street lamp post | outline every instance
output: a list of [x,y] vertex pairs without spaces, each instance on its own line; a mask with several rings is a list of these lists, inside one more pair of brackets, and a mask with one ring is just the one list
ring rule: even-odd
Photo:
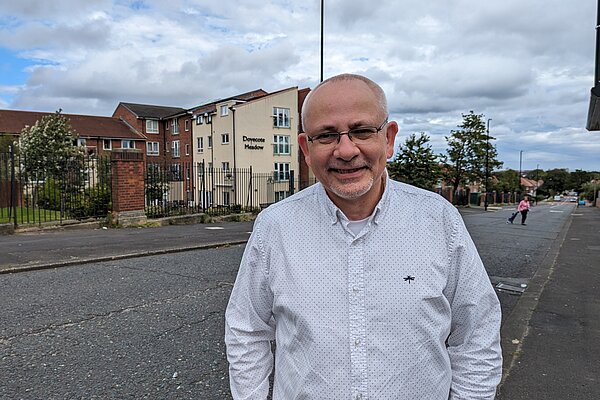
[[489,129],[489,124],[492,119],[488,117],[487,121],[487,125],[486,146],[486,176],[485,189],[484,210],[487,211],[488,207],[489,184]]
[[324,34],[323,30],[324,20],[324,0],[321,0],[321,22],[320,27],[321,31],[320,44],[320,82],[324,81],[323,80],[323,40]]
[[520,194],[521,194],[521,184],[522,166],[522,156],[523,152],[524,151],[520,150],[519,168],[518,181],[518,187],[517,187]]

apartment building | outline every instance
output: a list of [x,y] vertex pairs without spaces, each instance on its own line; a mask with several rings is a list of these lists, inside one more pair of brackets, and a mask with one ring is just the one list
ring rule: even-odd
[[[191,147],[191,140],[190,135],[180,134],[181,132],[185,132],[185,117],[180,117],[187,115],[185,108],[120,102],[113,113],[113,117],[122,119],[132,126],[139,132],[146,136],[145,150],[147,161],[151,163],[163,163],[169,161],[180,160],[181,152],[181,137],[184,141],[184,149],[186,143]],[[186,124],[189,128],[190,121]],[[191,161],[191,156],[188,161]]]
[[[71,127],[77,135],[76,145],[85,147],[88,155],[102,155],[119,148],[143,150],[147,138],[131,124],[121,118],[70,114],[60,114],[69,121]],[[32,126],[44,117],[55,113],[12,110],[0,110],[0,136],[9,135],[17,138],[25,126]]]
[[[299,153],[297,143],[299,111],[298,106],[298,87],[292,87],[271,93],[257,91],[199,106],[190,110],[194,119],[192,133],[194,148],[194,163],[204,177],[202,188],[198,187],[199,198],[206,204],[246,204],[251,198],[253,203],[268,204],[279,200],[298,190],[297,177],[299,166]],[[242,169],[251,170],[254,177],[252,182],[243,181],[232,175]],[[214,173],[225,173],[229,181],[218,180]],[[252,199],[255,191],[260,198]]]

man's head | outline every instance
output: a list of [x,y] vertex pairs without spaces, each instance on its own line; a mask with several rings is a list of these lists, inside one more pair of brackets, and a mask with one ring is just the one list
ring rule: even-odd
[[[321,83],[309,94],[304,103],[302,112],[303,132],[299,137],[299,143],[307,162],[336,205],[344,210],[344,205],[359,203],[372,210],[381,196],[383,189],[386,161],[393,153],[395,136],[398,130],[396,122],[387,120],[387,102],[383,90],[375,83],[367,78],[357,75],[343,74],[331,78]],[[338,137],[335,133],[343,133]],[[330,135],[323,136],[324,132]]]

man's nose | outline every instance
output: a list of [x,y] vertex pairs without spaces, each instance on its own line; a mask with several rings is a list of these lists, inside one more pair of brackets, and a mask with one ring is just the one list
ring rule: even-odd
[[352,159],[357,156],[360,152],[358,147],[350,138],[348,134],[344,134],[340,136],[339,141],[336,145],[334,152],[334,156],[341,159],[348,161]]

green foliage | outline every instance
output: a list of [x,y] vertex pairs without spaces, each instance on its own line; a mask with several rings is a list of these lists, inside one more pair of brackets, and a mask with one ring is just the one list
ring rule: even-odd
[[576,191],[578,193],[584,192],[584,188],[583,186],[593,180],[595,174],[593,172],[589,172],[578,169],[570,173],[569,178],[568,186],[570,190]]
[[494,175],[494,183],[491,184],[491,190],[504,193],[516,192],[521,190],[520,185],[520,181],[518,172],[509,168],[508,170],[495,172]]
[[543,192],[551,196],[556,194],[560,194],[568,190],[569,190],[569,185],[570,175],[567,169],[554,169],[546,171],[546,178],[541,188]]
[[430,138],[422,131],[418,137],[414,134],[410,135],[399,147],[399,151],[396,157],[392,162],[388,164],[388,171],[391,178],[425,189],[432,190],[437,184],[441,177],[441,169],[439,165],[438,157],[433,151],[430,145],[428,145]]
[[586,200],[593,201],[598,198],[598,192],[600,189],[600,179],[597,179],[591,182],[588,182],[582,185],[582,192],[583,196]]
[[490,172],[502,166],[502,162],[497,160],[497,151],[492,142],[495,138],[487,134],[483,118],[484,114],[476,114],[472,111],[468,114],[463,114],[463,123],[458,126],[459,130],[455,130],[451,131],[451,135],[446,138],[448,145],[447,154],[443,157],[446,180],[452,185],[455,192],[458,188],[460,184],[465,185],[469,182],[477,181],[481,182],[485,182],[486,174],[486,165]]
[[58,110],[55,114],[44,116],[32,126],[26,126],[21,133],[18,144],[20,152],[24,155],[23,160],[25,172],[31,175],[35,175],[41,171],[45,171],[46,176],[59,177],[63,175],[68,161],[78,158],[82,153],[82,149],[74,145],[77,135],[71,128],[67,119],[61,115],[61,110]]

